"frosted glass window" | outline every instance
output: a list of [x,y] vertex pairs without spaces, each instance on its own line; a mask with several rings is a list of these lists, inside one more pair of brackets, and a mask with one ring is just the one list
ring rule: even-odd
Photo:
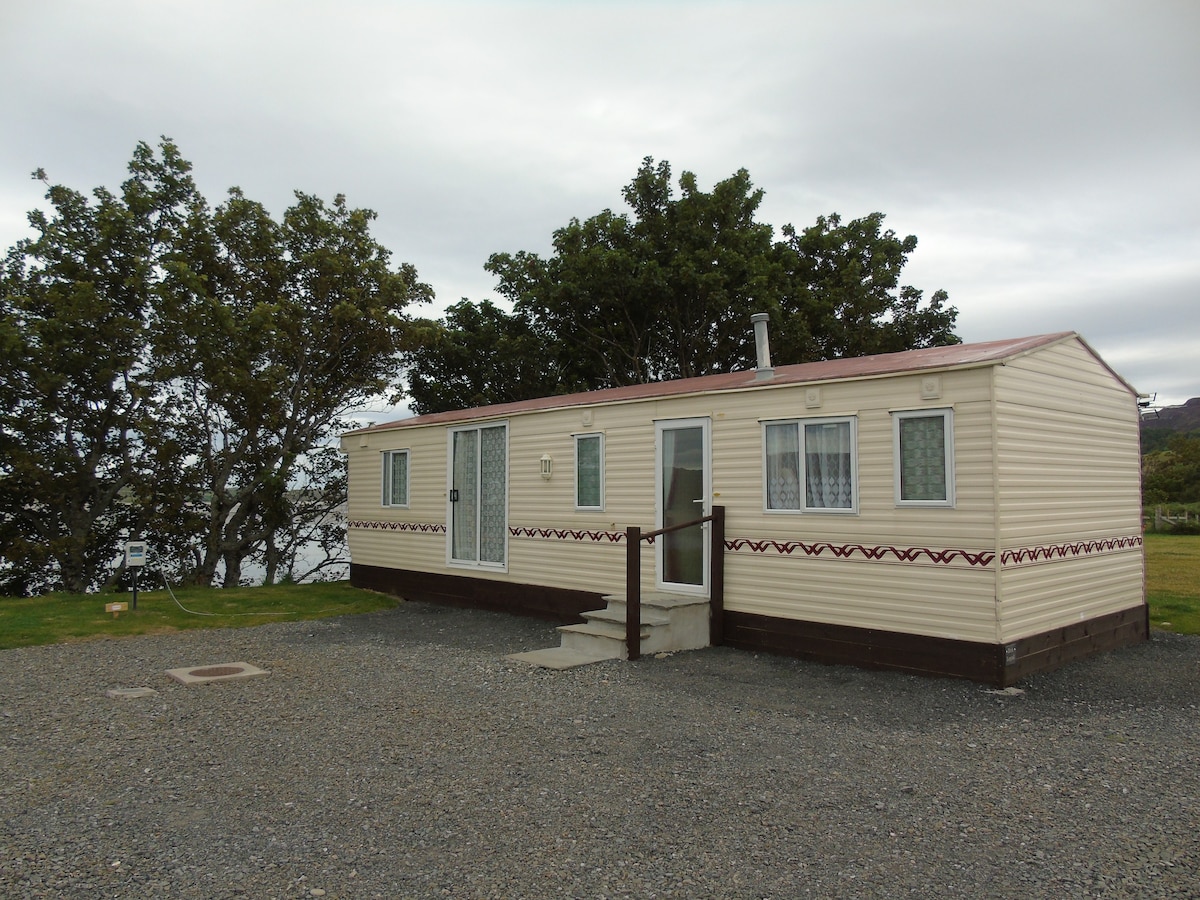
[[576,490],[575,506],[581,509],[603,509],[603,434],[589,434],[575,436]]
[[953,506],[953,494],[952,414],[950,410],[894,413],[896,499],[897,505],[938,506]]
[[386,451],[382,455],[382,506],[407,506],[409,502],[408,497],[409,480],[408,476],[409,450]]

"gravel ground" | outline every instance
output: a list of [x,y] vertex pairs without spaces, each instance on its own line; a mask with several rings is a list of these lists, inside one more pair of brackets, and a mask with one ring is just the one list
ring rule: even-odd
[[[976,684],[826,666],[720,648],[553,673],[508,661],[504,654],[557,644],[551,625],[519,618],[410,603],[380,614],[234,630],[214,630],[0,652],[0,745],[7,771],[0,788],[0,897],[326,898],[881,897],[1194,897],[1200,894],[1200,639],[1156,633],[1151,642],[1025,681],[1020,694],[1000,695]],[[250,662],[271,674],[243,681],[183,686],[165,677],[166,668]],[[155,696],[110,700],[107,689],[153,687]]]

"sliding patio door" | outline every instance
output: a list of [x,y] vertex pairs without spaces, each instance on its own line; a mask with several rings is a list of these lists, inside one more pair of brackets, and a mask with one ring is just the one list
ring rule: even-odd
[[451,563],[484,567],[502,567],[506,565],[507,531],[507,426],[502,424],[451,430],[449,438],[449,557]]

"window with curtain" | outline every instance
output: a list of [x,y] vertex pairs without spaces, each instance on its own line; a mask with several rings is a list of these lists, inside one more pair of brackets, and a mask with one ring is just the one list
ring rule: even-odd
[[382,452],[382,506],[408,506],[408,472],[409,450],[394,450]]
[[773,510],[801,510],[799,432],[796,423],[766,425],[765,429],[767,508]]
[[575,435],[575,486],[576,490],[575,501],[576,509],[603,509],[603,434],[598,434]]
[[850,418],[807,420],[766,424],[764,431],[766,509],[771,510],[857,512],[856,419]]
[[952,410],[947,409],[898,412],[893,414],[895,488],[897,505],[930,506],[953,506]]

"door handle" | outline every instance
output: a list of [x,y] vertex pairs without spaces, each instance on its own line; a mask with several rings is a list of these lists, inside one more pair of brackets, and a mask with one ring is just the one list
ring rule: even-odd
[[458,489],[451,489],[449,492],[449,501],[453,503],[459,502],[459,493]]

